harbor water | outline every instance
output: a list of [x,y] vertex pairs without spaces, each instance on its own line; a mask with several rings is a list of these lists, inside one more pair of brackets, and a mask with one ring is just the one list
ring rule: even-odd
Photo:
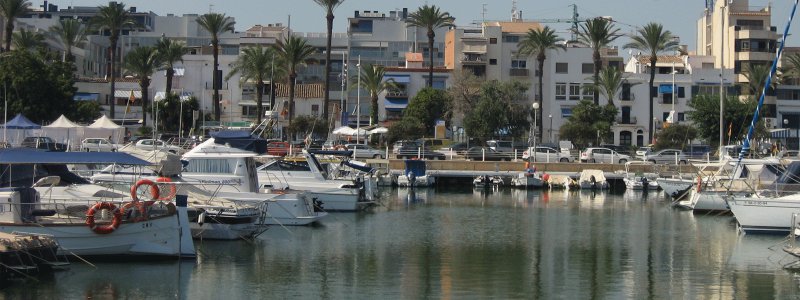
[[10,285],[0,290],[4,299],[318,299],[520,298],[525,299],[794,299],[800,297],[800,274],[782,268],[793,260],[780,250],[785,237],[745,235],[737,233],[733,216],[698,215],[672,208],[668,199],[661,192],[569,192],[565,191],[485,190],[459,189],[387,189],[383,191],[381,205],[367,212],[332,214],[318,225],[305,227],[273,227],[254,241],[196,241],[199,258],[195,261],[130,262],[123,259],[96,263],[92,266],[76,261],[67,269],[45,277]]

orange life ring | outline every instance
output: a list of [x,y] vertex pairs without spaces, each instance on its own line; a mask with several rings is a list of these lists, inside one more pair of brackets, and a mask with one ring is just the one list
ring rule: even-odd
[[144,221],[148,219],[147,210],[147,202],[136,201],[132,201],[124,204],[121,208],[121,212],[125,212],[126,211],[130,208],[135,206],[135,207],[138,212],[138,216],[137,216],[131,221],[136,222]]
[[[111,233],[117,229],[120,225],[122,221],[122,214],[120,210],[112,203],[108,202],[98,202],[87,211],[86,223],[90,229],[96,233],[101,234],[107,234]],[[97,211],[104,209],[111,210],[113,214],[113,218],[111,223],[106,225],[100,225],[98,226],[95,222],[95,215]]]
[[[159,189],[159,193],[157,199],[157,200],[162,201],[170,201],[174,198],[177,193],[176,186],[175,184],[168,184],[172,182],[170,178],[166,177],[160,177],[156,179],[156,183],[162,183],[163,184],[158,184],[157,185]],[[163,187],[164,187],[167,186],[170,192],[163,197],[161,192]],[[154,200],[156,199],[155,197]]]
[[159,200],[159,189],[156,183],[151,180],[147,179],[141,179],[134,184],[131,188],[131,196],[134,202],[138,202],[139,201],[137,193],[139,187],[143,185],[149,185],[150,187],[151,200]]
[[696,183],[697,185],[696,190],[697,192],[701,192],[702,180],[702,179],[699,175],[697,178],[697,183]]

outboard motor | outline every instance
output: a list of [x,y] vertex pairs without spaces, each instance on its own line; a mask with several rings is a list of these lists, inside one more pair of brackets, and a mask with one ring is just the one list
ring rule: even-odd
[[589,181],[590,179],[591,184],[593,189],[596,189],[597,188],[597,184],[596,179],[594,175],[591,175]]
[[409,182],[409,187],[413,187],[415,186],[416,176],[413,171],[409,171],[407,175]]
[[642,177],[641,181],[643,186],[643,189],[647,189],[649,188],[648,179],[646,177]]

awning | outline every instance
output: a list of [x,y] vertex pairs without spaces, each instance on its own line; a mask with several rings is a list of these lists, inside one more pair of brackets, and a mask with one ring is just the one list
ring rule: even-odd
[[255,106],[257,105],[256,101],[252,100],[240,100],[238,103],[238,105],[243,106]]
[[666,94],[672,94],[673,92],[673,85],[669,84],[660,84],[659,87],[659,93]]
[[787,128],[781,128],[777,129],[769,129],[770,135],[771,133],[771,138],[781,139],[784,138],[789,138],[789,129]]
[[395,81],[393,82],[400,83],[409,83],[410,81],[410,75],[385,75],[383,79],[387,81],[391,79]]
[[[115,90],[114,95],[115,98],[129,98],[131,93],[131,90]],[[134,96],[136,98],[141,100],[142,94],[140,90],[133,90]]]
[[73,100],[76,101],[97,101],[99,98],[99,93],[88,93],[78,92],[73,96]]
[[384,105],[385,109],[403,109],[407,107],[407,103],[399,102],[395,101],[391,101],[387,99],[384,101]]
[[[184,76],[185,72],[185,68],[181,67],[174,67],[174,76],[181,77],[179,76]],[[166,77],[166,70],[164,70],[164,74]]]

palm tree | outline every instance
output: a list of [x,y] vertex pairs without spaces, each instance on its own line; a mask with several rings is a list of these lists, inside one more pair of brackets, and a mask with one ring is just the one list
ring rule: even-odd
[[324,91],[323,114],[323,118],[327,123],[328,118],[330,97],[329,93],[330,89],[331,57],[332,44],[333,22],[335,17],[333,11],[345,1],[343,0],[315,0],[313,1],[326,10],[327,30],[326,60],[325,69],[325,82]]
[[244,48],[234,64],[233,68],[225,78],[226,82],[232,76],[237,73],[241,74],[240,84],[252,80],[256,82],[256,106],[257,124],[261,124],[262,118],[263,106],[262,102],[264,89],[265,85],[264,81],[274,74],[273,66],[276,69],[280,67],[280,63],[275,64],[275,50],[271,48],[265,48],[258,44],[257,46]]
[[213,80],[214,96],[213,94],[214,114],[215,120],[220,121],[220,102],[219,91],[220,87],[217,83],[222,81],[218,77],[219,61],[218,63],[219,49],[219,34],[228,31],[233,31],[234,29],[235,22],[224,14],[216,13],[208,13],[199,17],[196,21],[198,24],[211,34],[212,38],[211,42],[212,46],[213,64]]
[[113,119],[115,115],[115,102],[113,98],[115,91],[115,84],[117,72],[117,62],[119,59],[117,56],[117,45],[122,29],[126,27],[132,27],[136,25],[128,10],[126,10],[124,3],[110,2],[108,6],[100,6],[97,15],[92,18],[92,24],[95,28],[108,30],[110,33],[109,37],[110,49],[110,94],[112,98],[110,102],[110,117]]
[[161,38],[157,43],[155,49],[161,63],[160,68],[166,69],[166,84],[165,93],[169,95],[172,91],[173,78],[175,73],[174,66],[176,62],[183,62],[183,56],[188,54],[189,50],[183,43],[165,38]]
[[785,67],[784,68],[788,71],[786,72],[791,74],[789,75],[795,79],[795,80],[800,79],[800,53],[794,53],[788,56],[787,57],[787,63]]
[[275,46],[278,55],[285,64],[288,75],[289,97],[288,119],[289,125],[291,123],[294,112],[295,83],[297,76],[297,67],[305,63],[305,62],[311,55],[315,53],[316,49],[307,43],[307,40],[301,37],[291,35],[286,37],[283,41],[279,41]]
[[[535,102],[541,102],[543,99],[543,69],[546,58],[546,51],[550,49],[558,50],[561,49],[566,51],[566,45],[559,43],[564,40],[558,36],[552,28],[546,27],[529,30],[526,36],[518,45],[520,55],[525,55],[529,56],[536,55],[537,65],[538,89],[539,94]],[[538,110],[538,119],[541,123],[543,110]],[[542,137],[542,126],[536,125],[539,130],[538,134]]]
[[[664,30],[661,24],[651,22],[637,30],[637,35],[631,36],[631,42],[623,46],[623,48],[630,49],[636,49],[644,52],[649,55],[650,67],[650,73],[649,86],[650,90],[649,99],[649,120],[653,120],[653,100],[656,95],[653,88],[656,70],[656,63],[660,52],[676,50],[678,46],[678,42],[674,37],[669,30]],[[649,125],[649,140],[652,140],[654,130],[653,123],[648,121]]]
[[378,98],[379,94],[386,90],[396,88],[397,86],[393,79],[385,80],[384,81],[385,73],[384,67],[379,65],[367,65],[360,74],[360,80],[356,79],[360,82],[360,87],[369,92],[371,99],[371,105],[370,124],[378,124]]
[[45,39],[44,35],[38,32],[34,31],[28,31],[23,28],[19,31],[12,33],[12,43],[14,48],[18,50],[27,50],[32,51],[44,46],[45,44]]
[[[578,31],[577,42],[585,46],[592,48],[593,52],[594,72],[594,85],[597,85],[597,83],[599,72],[602,67],[602,61],[600,53],[601,49],[606,47],[619,37],[618,30],[609,19],[598,17],[599,18],[590,19],[583,23],[581,25]],[[599,93],[595,90],[594,97],[594,103],[599,105]]]
[[453,26],[455,18],[451,16],[448,12],[440,12],[440,9],[434,5],[430,5],[425,4],[416,11],[411,13],[408,17],[407,22],[409,26],[415,26],[425,28],[427,29],[428,47],[430,65],[429,66],[429,75],[427,85],[428,87],[432,87],[433,83],[434,53],[434,40],[435,34],[434,30],[443,27]]
[[759,96],[764,87],[768,76],[770,76],[770,66],[761,64],[746,64],[744,69],[742,73],[748,82],[744,84],[747,91],[751,96]]
[[138,80],[141,89],[142,99],[142,113],[143,127],[146,126],[146,115],[149,98],[148,91],[151,79],[150,78],[160,64],[156,50],[154,47],[138,47],[129,52],[125,60],[123,67],[127,72]]
[[593,91],[596,90],[608,99],[608,105],[615,106],[614,102],[614,98],[622,87],[623,83],[625,83],[625,79],[622,72],[614,66],[609,68],[604,68],[600,73],[598,77],[598,81],[597,85],[587,86],[589,88]]
[[0,0],[0,14],[6,19],[5,30],[5,46],[4,51],[9,51],[11,46],[12,38],[12,34],[14,30],[14,23],[16,18],[25,16],[30,9],[31,3],[26,0]]
[[48,29],[54,34],[57,41],[61,43],[65,50],[64,61],[74,61],[74,58],[72,54],[72,46],[80,47],[87,38],[87,33],[86,29],[80,21],[76,19],[62,19],[58,25],[53,25]]

